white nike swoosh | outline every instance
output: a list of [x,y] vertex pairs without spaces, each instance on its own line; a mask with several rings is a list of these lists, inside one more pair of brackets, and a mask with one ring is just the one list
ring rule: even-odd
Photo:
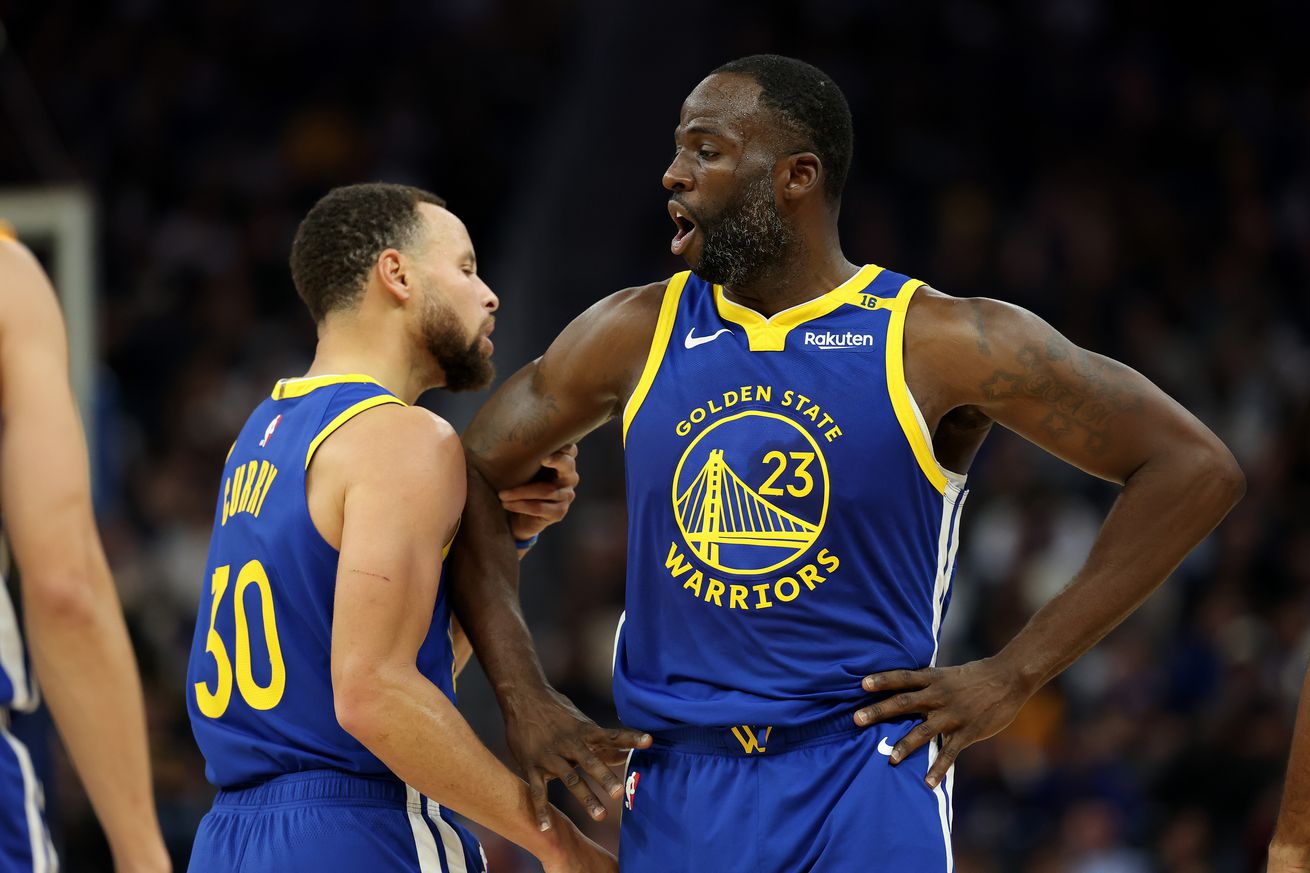
[[685,348],[690,349],[695,347],[712,341],[725,333],[734,333],[730,329],[724,328],[719,330],[712,335],[701,337],[694,337],[695,328],[693,327],[689,332],[684,342]]
[[884,737],[880,741],[877,747],[877,751],[882,755],[890,757],[894,750],[893,745],[889,743],[888,739]]

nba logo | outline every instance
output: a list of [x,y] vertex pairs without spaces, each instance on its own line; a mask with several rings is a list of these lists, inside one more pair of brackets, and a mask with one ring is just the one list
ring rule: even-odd
[[265,447],[280,421],[282,416],[279,413],[268,425],[263,438],[258,444],[261,448]]
[[630,811],[634,809],[634,804],[635,794],[640,775],[637,771],[633,771],[628,776],[625,785],[625,797],[624,806]]

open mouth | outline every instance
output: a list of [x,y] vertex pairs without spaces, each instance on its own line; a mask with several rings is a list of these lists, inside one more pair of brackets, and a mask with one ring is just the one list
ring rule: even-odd
[[674,255],[680,256],[686,252],[697,229],[696,223],[684,206],[674,201],[669,201],[669,213],[677,228],[677,231],[671,242],[670,248]]

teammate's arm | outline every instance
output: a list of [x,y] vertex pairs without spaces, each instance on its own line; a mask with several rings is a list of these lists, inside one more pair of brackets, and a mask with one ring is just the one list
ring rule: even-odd
[[621,783],[607,765],[621,762],[621,750],[650,744],[648,738],[633,731],[601,729],[549,686],[519,606],[517,566],[509,524],[495,491],[530,477],[538,468],[539,459],[563,445],[573,442],[619,414],[639,376],[653,336],[664,285],[621,291],[594,305],[565,329],[543,356],[516,373],[487,401],[463,435],[469,461],[467,504],[456,550],[452,600],[505,714],[508,745],[530,783],[536,809],[545,824],[547,780],[559,777],[597,820],[605,811],[575,767],[582,769],[614,797],[622,793]]
[[1308,671],[1302,688],[1292,747],[1276,829],[1270,846],[1267,873],[1303,873],[1310,870],[1310,671]]
[[1005,728],[1028,698],[1133,612],[1242,497],[1244,474],[1222,442],[1198,420],[1141,375],[1119,363],[1075,346],[1042,320],[1017,307],[990,300],[959,300],[925,290],[910,308],[906,331],[906,374],[917,396],[936,412],[964,409],[1004,426],[1082,470],[1123,486],[1084,565],[1066,589],[1048,602],[998,655],[961,666],[937,669],[891,671],[866,677],[863,688],[871,692],[901,692],[856,714],[858,724],[868,724],[920,714],[926,719],[894,747],[893,764],[941,733],[944,745],[927,778],[935,787],[962,749]]
[[[550,474],[548,479],[540,473],[529,482],[500,492],[499,497],[502,508],[509,513],[510,530],[516,543],[528,541],[539,534],[547,527],[565,518],[576,495],[576,488],[580,480],[576,466],[577,446],[570,444],[541,460],[541,472]],[[472,646],[457,617],[452,616],[451,632],[456,674],[462,672],[472,654]],[[520,561],[532,546],[524,546],[517,549]]]
[[432,544],[443,541],[455,530],[464,500],[465,463],[457,435],[447,424],[421,409],[387,406],[352,420],[323,445],[315,459],[315,487],[333,488],[340,481],[342,521],[332,634],[331,669],[335,709],[340,724],[386,764],[399,778],[429,797],[490,828],[533,853],[550,870],[615,870],[613,860],[583,837],[563,816],[552,810],[552,830],[540,831],[525,783],[511,774],[480,742],[449,699],[417,669],[417,653],[429,631],[441,570],[440,550]]
[[55,723],[101,823],[119,871],[168,870],[169,864],[153,801],[141,685],[123,617],[93,517],[86,446],[68,382],[67,347],[63,323],[54,292],[35,259],[17,243],[0,241],[0,412],[4,423],[0,443],[0,503],[21,575],[27,637],[34,667]]

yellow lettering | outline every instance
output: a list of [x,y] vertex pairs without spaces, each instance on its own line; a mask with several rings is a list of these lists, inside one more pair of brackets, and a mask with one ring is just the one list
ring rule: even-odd
[[824,412],[822,421],[818,425],[819,429],[821,429],[832,423],[835,420],[828,414]]
[[817,559],[827,570],[830,574],[835,572],[840,566],[840,560],[826,548],[820,551],[817,555]]
[[233,516],[238,512],[239,500],[243,484],[246,467],[243,465],[236,468],[234,472],[233,485],[228,512],[229,517]]
[[792,390],[786,390],[783,395],[782,405],[785,407],[791,406],[794,393]]
[[666,569],[670,569],[672,577],[676,578],[692,569],[692,566],[685,561],[684,557],[678,550],[676,544],[671,544],[668,556],[666,559]]
[[252,490],[252,495],[250,504],[246,506],[246,510],[252,512],[258,504],[263,492],[263,487],[266,482],[268,474],[272,466],[265,460],[260,463],[259,472]]
[[[774,592],[776,597],[783,602],[789,602],[795,599],[799,594],[800,588],[797,582],[793,579],[789,577],[782,577],[774,583]],[[784,594],[784,582],[790,591],[790,594]]]
[[690,433],[691,427],[690,422],[683,420],[678,423],[674,431],[680,436],[686,436]]
[[742,402],[748,402],[752,399],[751,392],[751,386],[742,386],[740,389],[740,397]]
[[806,564],[797,571],[797,575],[809,590],[814,590],[817,584],[820,584],[825,581],[826,577],[819,574],[816,567],[812,564]]
[[261,493],[258,502],[255,506],[253,511],[255,516],[259,517],[262,507],[267,496],[278,473],[277,467],[270,465],[270,473]]
[[839,426],[835,426],[824,434],[827,441],[830,442],[834,441],[839,436],[843,434]]
[[703,408],[698,407],[693,409],[689,417],[692,423],[699,423],[705,419],[706,413]]
[[771,586],[767,583],[757,585],[753,586],[753,590],[757,593],[758,599],[754,608],[759,609],[770,608],[774,604],[767,598],[766,593]]
[[713,400],[707,400],[707,406],[711,414],[716,414],[722,411],[722,408],[716,406]]
[[705,600],[708,604],[712,599],[716,606],[722,607],[721,596],[726,590],[724,583],[714,578],[710,578],[705,595]]
[[816,405],[810,405],[808,409],[802,414],[804,415],[813,421],[818,421],[819,407]]
[[230,498],[231,478],[226,478],[224,484],[224,494],[222,504],[223,511],[222,515],[221,526],[225,526],[226,522],[229,517],[228,507]]
[[728,391],[723,393],[724,407],[729,408],[735,405],[740,400],[736,391]]
[[237,512],[243,512],[250,509],[250,495],[256,477],[256,473],[259,467],[258,461],[252,460],[246,465],[245,482],[241,497],[237,507]]
[[729,586],[730,608],[737,609],[747,609],[746,600],[749,588],[742,585],[733,584]]
[[699,599],[701,592],[701,583],[703,579],[703,575],[700,570],[695,570],[684,584],[684,589],[691,589]]
[[797,394],[796,408],[799,413],[804,407],[810,403],[810,399],[806,395]]
[[756,400],[764,402],[771,402],[771,398],[772,386],[756,386],[755,390]]

